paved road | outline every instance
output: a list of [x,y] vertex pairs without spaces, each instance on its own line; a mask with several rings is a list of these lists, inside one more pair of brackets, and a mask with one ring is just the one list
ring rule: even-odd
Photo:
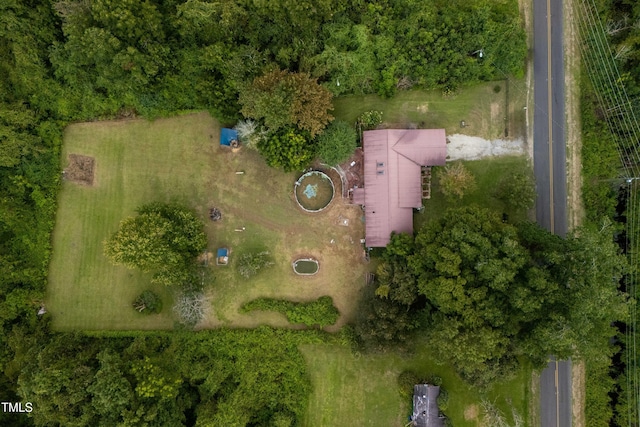
[[536,178],[538,193],[536,204],[536,216],[538,224],[563,237],[567,231],[567,218],[566,207],[567,193],[566,188],[565,141],[564,122],[565,124],[563,51],[562,32],[562,0],[534,0],[534,101],[535,105],[534,120],[534,171]]
[[[563,27],[562,0],[534,0],[534,101],[535,105],[534,118],[534,170],[537,186],[536,217],[539,224],[554,233],[562,236],[566,235],[567,229],[566,155],[565,151],[564,70],[563,42],[562,37]],[[540,380],[541,406],[541,427],[571,427],[571,361],[557,361],[552,357],[547,367],[542,373]]]
[[552,357],[546,368],[543,371],[540,378],[541,394],[541,427],[554,426],[558,426],[567,427],[571,426],[571,361],[558,361]]

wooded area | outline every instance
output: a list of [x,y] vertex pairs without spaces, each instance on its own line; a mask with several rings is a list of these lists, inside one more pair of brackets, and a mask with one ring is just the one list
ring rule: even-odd
[[588,358],[600,355],[601,345],[617,332],[611,323],[627,317],[626,297],[616,286],[625,271],[625,260],[612,238],[612,226],[598,230],[586,226],[564,240],[531,223],[524,222],[514,226],[503,222],[496,213],[476,207],[449,210],[439,221],[426,224],[415,236],[395,235],[383,253],[383,262],[378,269],[376,296],[364,301],[355,332],[367,348],[407,345],[411,331],[417,329],[428,336],[430,344],[442,362],[450,362],[464,379],[475,385],[485,387],[513,373],[523,357],[538,367],[546,365],[548,356]]
[[387,96],[411,87],[452,89],[482,80],[522,74],[526,48],[516,1],[456,0],[425,2],[411,0],[341,1],[282,0],[265,2],[242,0],[212,3],[198,0],[174,1],[96,0],[92,1],[6,0],[0,6],[0,341],[9,345],[0,345],[0,401],[34,401],[33,419],[0,413],[0,424],[123,425],[186,425],[214,423],[222,425],[297,425],[303,412],[309,387],[303,361],[295,346],[298,335],[267,329],[234,332],[220,331],[190,336],[149,334],[136,337],[111,338],[51,333],[46,316],[38,317],[46,286],[58,187],[61,179],[60,154],[63,129],[69,122],[139,116],[153,118],[192,109],[206,109],[230,123],[240,117],[239,95],[253,80],[274,70],[305,74],[334,96],[351,93],[377,93]]

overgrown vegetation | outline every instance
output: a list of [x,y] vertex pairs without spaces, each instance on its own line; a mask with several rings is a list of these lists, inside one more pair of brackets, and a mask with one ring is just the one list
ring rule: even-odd
[[243,305],[242,312],[249,312],[254,310],[275,311],[284,314],[289,322],[293,324],[302,324],[308,326],[317,326],[321,328],[334,324],[337,320],[339,316],[339,312],[333,304],[332,298],[328,296],[322,296],[315,301],[307,302],[295,302],[284,300],[266,298],[262,298],[251,301]]
[[[25,2],[9,1],[0,6],[0,331],[4,345],[0,347],[0,401],[33,401],[35,410],[24,424],[99,425],[134,424],[158,425],[205,424],[228,425],[296,425],[302,417],[309,388],[303,362],[288,332],[265,330],[166,336],[154,333],[133,338],[103,338],[51,333],[46,319],[35,315],[43,300],[60,175],[62,129],[69,122],[131,116],[158,117],[192,109],[206,109],[225,120],[234,121],[240,117],[239,95],[256,79],[277,69],[313,81],[313,93],[378,93],[390,96],[399,88],[413,86],[451,88],[508,73],[520,74],[526,50],[516,2],[486,5],[484,0],[424,3],[411,1],[362,3],[277,0],[273,2],[147,2],[98,0],[87,2],[33,0]],[[314,155],[295,151],[296,162],[275,162],[279,168],[298,168]],[[487,58],[482,61],[473,54],[481,41]],[[17,420],[2,413],[0,423],[14,426]],[[295,122],[315,134],[318,129],[315,123]],[[150,253],[148,269],[161,267]],[[286,141],[298,143],[300,133],[295,131]],[[163,227],[158,217],[147,224]],[[171,276],[166,283],[180,282]]]
[[[22,336],[26,341],[11,343],[12,349],[24,363],[17,379],[20,384],[20,398],[34,403],[33,421],[37,425],[98,425],[102,423],[157,426],[184,425],[197,415],[199,422],[220,425],[270,425],[277,420],[287,419],[291,426],[304,415],[309,387],[305,363],[297,347],[299,343],[322,341],[321,337],[306,333],[261,328],[248,331],[223,330],[193,334],[140,333],[133,337],[96,338],[75,334],[56,334],[44,340],[28,335]],[[65,378],[64,386],[59,386],[60,378]]]
[[248,252],[240,255],[238,261],[237,268],[240,275],[247,279],[258,274],[258,272],[274,264],[268,251],[261,251],[259,252]]
[[[638,214],[637,183],[632,179],[638,176],[640,169],[636,131],[638,104],[634,100],[640,92],[640,79],[637,72],[639,64],[637,51],[639,9],[632,2],[597,1],[581,4],[578,26],[582,39],[580,43],[585,47],[582,60],[581,101],[581,116],[583,127],[582,169],[584,182],[583,197],[587,220],[593,224],[613,222],[618,230],[616,240],[631,262],[629,274],[620,281],[619,287],[630,294],[630,298],[637,299],[637,249],[638,239],[636,221]],[[607,342],[600,342],[599,351],[585,357],[586,373],[586,424],[591,425],[629,426],[640,423],[638,372],[640,361],[636,358],[637,312],[633,305],[629,318],[619,318]]]
[[150,314],[159,313],[162,309],[163,304],[161,299],[159,295],[149,290],[145,290],[144,292],[137,297],[133,304],[134,309],[143,314]]

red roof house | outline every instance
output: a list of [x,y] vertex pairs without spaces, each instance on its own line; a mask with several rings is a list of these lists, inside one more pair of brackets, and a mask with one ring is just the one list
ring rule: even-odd
[[366,232],[366,245],[370,247],[385,247],[389,242],[391,232],[402,233],[413,233],[413,209],[422,207],[422,192],[421,167],[444,165],[446,160],[446,138],[444,129],[386,129],[363,132],[364,162],[364,200]]

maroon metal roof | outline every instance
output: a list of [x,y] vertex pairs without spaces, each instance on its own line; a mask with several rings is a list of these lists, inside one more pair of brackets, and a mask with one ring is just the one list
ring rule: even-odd
[[422,129],[418,130],[384,129],[386,130],[365,131],[363,135],[364,161],[364,199],[366,227],[366,245],[372,247],[382,247],[388,245],[391,231],[413,233],[413,208],[421,207],[421,196],[422,192],[420,174],[421,166],[445,165],[446,156],[446,137],[443,129]]

